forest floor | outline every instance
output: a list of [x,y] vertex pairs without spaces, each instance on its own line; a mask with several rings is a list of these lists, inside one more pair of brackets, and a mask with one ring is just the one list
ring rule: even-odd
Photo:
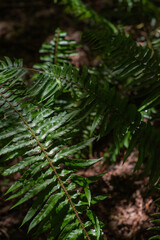
[[[151,221],[150,223],[151,217],[150,215],[158,210],[154,203],[154,197],[156,197],[156,193],[151,192],[149,185],[149,178],[143,176],[143,166],[141,169],[134,173],[134,168],[136,164],[138,155],[137,151],[135,150],[126,161],[123,165],[123,156],[119,157],[116,163],[107,167],[104,161],[96,164],[88,169],[84,172],[80,172],[80,174],[87,177],[92,176],[103,173],[105,173],[101,179],[91,186],[91,190],[93,194],[93,196],[108,193],[109,197],[101,202],[97,205],[92,208],[101,221],[105,224],[104,231],[106,239],[111,240],[125,240],[129,239],[136,240],[147,240],[152,233],[146,230],[148,228],[152,226]],[[101,152],[100,156],[103,156],[103,152]],[[94,156],[97,157],[97,154]]]
[[[101,179],[91,186],[91,190],[93,195],[108,193],[109,197],[98,204],[92,207],[98,216],[105,224],[104,231],[105,237],[109,240],[125,240],[129,239],[136,240],[147,240],[151,234],[146,229],[152,225],[150,222],[151,218],[150,215],[158,210],[153,202],[156,197],[156,193],[151,192],[149,185],[149,178],[142,175],[143,165],[140,170],[134,173],[134,169],[137,159],[136,149],[123,165],[123,155],[119,156],[116,163],[107,167],[105,162],[98,163],[84,171],[79,172],[80,175],[87,176],[93,176],[101,173],[105,173]],[[62,11],[58,8],[52,8],[49,0],[45,1],[38,0],[34,1],[34,5],[28,3],[23,5],[23,0],[19,6],[16,0],[8,0],[0,4],[0,58],[6,55],[10,57],[20,58],[24,58],[25,65],[30,66],[39,61],[39,57],[38,50],[43,42],[53,37],[54,30],[59,27],[68,31],[77,41],[84,26],[82,25],[77,28],[78,24],[67,16],[61,16]],[[20,177],[18,173],[12,177],[6,178],[0,177],[0,194],[2,197],[0,203],[0,239],[5,240],[9,239],[14,240],[32,240],[31,236],[26,234],[27,227],[19,228],[30,203],[25,204],[21,207],[10,210],[16,200],[5,201],[4,193],[13,182]],[[84,52],[80,52],[80,57],[74,60],[76,64],[89,63],[89,61],[86,57]],[[92,157],[102,157],[106,150],[105,149],[99,150],[93,150],[94,153]],[[37,9],[37,4],[39,4]]]

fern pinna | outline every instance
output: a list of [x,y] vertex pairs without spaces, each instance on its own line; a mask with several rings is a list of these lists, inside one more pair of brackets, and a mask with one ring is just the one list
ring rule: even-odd
[[[0,138],[1,144],[1,161],[9,161],[18,156],[22,156],[23,160],[15,165],[4,171],[4,176],[17,172],[21,172],[22,176],[17,182],[11,186],[7,193],[14,192],[8,199],[21,197],[14,207],[19,205],[34,197],[34,202],[23,221],[22,225],[30,220],[29,231],[39,224],[36,235],[48,231],[48,239],[103,239],[100,224],[97,218],[89,208],[90,204],[106,197],[102,196],[91,199],[89,184],[94,180],[81,177],[73,173],[78,169],[89,166],[100,160],[98,159],[82,160],[69,157],[81,149],[89,145],[93,139],[71,146],[68,145],[75,131],[76,121],[74,120],[77,110],[69,113],[63,112],[58,114],[50,108],[44,107],[39,104],[31,103],[31,98],[33,100],[35,91],[41,88],[41,91],[47,91],[43,84],[44,78],[47,74],[40,72],[38,77],[40,81],[38,85],[32,86],[27,92],[22,80],[28,69],[23,68],[21,60],[13,62],[8,58],[5,58],[7,62],[1,61],[0,85],[1,89],[0,93],[1,99],[1,118],[0,122],[1,134]],[[84,194],[76,190],[76,184],[84,187]],[[84,210],[88,218],[88,220],[84,215]],[[82,221],[83,217],[87,220]]]

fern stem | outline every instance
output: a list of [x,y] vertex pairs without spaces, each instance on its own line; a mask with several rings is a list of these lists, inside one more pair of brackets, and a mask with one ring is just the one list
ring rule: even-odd
[[81,219],[77,211],[75,206],[74,205],[70,196],[61,179],[52,163],[52,162],[48,156],[48,155],[44,148],[36,136],[34,132],[27,122],[19,112],[8,100],[0,91],[0,94],[4,100],[8,103],[10,107],[14,109],[14,110],[19,116],[25,124],[30,132],[31,132],[32,135],[41,149],[49,163],[49,164],[57,178],[60,184],[60,185],[64,192],[77,218],[85,234],[87,239],[90,240],[91,240],[89,236]]
[[[24,67],[17,67],[18,69],[22,69],[30,71],[40,73],[44,73],[42,74],[46,73],[45,71],[40,70],[32,68]],[[52,73],[47,72],[48,73],[46,74],[48,75],[59,78],[69,83],[71,83],[71,81],[69,81],[69,80],[65,78],[60,76],[60,75]],[[83,87],[83,86],[78,83],[73,82],[75,86],[76,85],[79,89],[87,90],[87,89]]]

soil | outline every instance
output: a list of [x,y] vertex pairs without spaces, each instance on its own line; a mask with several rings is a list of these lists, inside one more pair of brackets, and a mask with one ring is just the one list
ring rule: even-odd
[[[143,167],[138,171],[134,173],[133,172],[137,159],[136,149],[123,165],[123,155],[118,158],[116,163],[107,167],[106,162],[101,162],[91,167],[84,171],[79,172],[80,175],[87,176],[92,176],[101,173],[105,173],[101,179],[91,186],[92,195],[97,195],[105,193],[110,194],[107,199],[92,207],[99,219],[105,223],[104,232],[105,238],[109,240],[123,240],[127,239],[138,240],[146,240],[154,233],[146,230],[148,227],[152,226],[150,215],[158,211],[154,203],[156,197],[156,192],[152,192],[149,186],[149,178],[142,175]],[[36,0],[31,2],[14,0],[7,0],[0,3],[0,58],[6,55],[10,57],[23,58],[25,65],[30,66],[39,61],[39,56],[38,51],[42,43],[52,38],[56,28],[59,27],[68,31],[70,36],[79,41],[80,36],[83,25],[79,25],[66,15],[62,15],[62,8],[53,6],[50,0]],[[18,240],[32,240],[31,236],[26,234],[28,226],[19,228],[30,203],[28,203],[19,208],[9,209],[15,204],[15,200],[5,201],[4,193],[8,188],[19,176],[18,174],[12,177],[6,178],[0,177],[0,192],[1,196],[0,207],[0,239],[9,240],[7,239]],[[89,64],[89,60],[86,56],[85,52],[81,51],[80,56],[73,60],[76,66],[84,63]],[[97,151],[93,149],[94,153],[92,157],[96,157],[103,156],[107,149],[99,147]],[[98,1],[95,1],[99,8]]]

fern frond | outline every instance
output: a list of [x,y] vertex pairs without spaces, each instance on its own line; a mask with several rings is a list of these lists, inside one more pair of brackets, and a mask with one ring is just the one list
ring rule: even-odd
[[[159,65],[159,59],[154,54],[152,57],[152,51],[147,47],[138,46],[131,38],[132,37],[127,37],[123,34],[119,33],[118,35],[110,35],[106,32],[94,31],[87,31],[84,36],[88,43],[97,51],[104,56],[103,63],[109,68],[111,73],[113,77],[117,79],[117,84],[122,83],[124,86],[123,90],[125,95],[129,91],[138,93],[134,97],[134,101],[139,101],[143,100],[140,104],[140,111],[145,110],[151,107],[155,106],[159,104],[160,97],[159,93],[160,91],[159,74],[160,70]],[[108,40],[106,43],[106,38]]]
[[[88,210],[91,200],[88,179],[81,180],[80,183],[84,188],[84,195],[79,193],[76,189],[76,178],[79,178],[74,172],[77,167],[75,159],[75,164],[70,162],[68,157],[87,146],[94,140],[89,138],[87,141],[70,146],[68,142],[72,137],[72,134],[66,134],[72,131],[74,135],[75,127],[72,120],[76,113],[63,113],[58,115],[49,109],[34,105],[26,101],[26,97],[29,98],[28,91],[25,93],[25,89],[22,85],[22,80],[18,77],[25,74],[27,70],[22,68],[22,61],[13,63],[7,58],[7,63],[2,62],[0,77],[0,83],[3,87],[0,92],[1,100],[1,108],[0,112],[1,118],[1,141],[3,138],[3,144],[0,152],[0,156],[7,161],[12,159],[18,156],[22,156],[23,160],[15,165],[4,171],[3,175],[8,175],[20,171],[23,175],[6,193],[14,192],[8,199],[20,197],[20,200],[16,203],[14,207],[19,205],[27,201],[32,198],[35,198],[36,206],[33,204],[25,218],[22,224],[31,220],[29,227],[29,232],[39,224],[38,233],[45,231],[50,231],[49,239],[73,239],[77,238],[86,239],[100,239],[101,232],[94,231],[93,227],[100,229],[100,223],[89,220],[82,222],[82,212]],[[81,167],[89,166],[98,161],[99,160],[78,161],[77,164],[83,163]],[[66,163],[67,169],[61,165]],[[7,133],[4,132],[7,127]],[[57,228],[57,221],[59,224]]]
[[[154,142],[157,147],[160,142],[159,133],[155,128],[143,122],[143,111],[144,111],[152,107],[159,107],[160,100],[159,65],[159,61],[156,56],[152,55],[152,50],[137,45],[130,37],[128,39],[124,34],[110,35],[106,32],[94,31],[87,31],[85,37],[88,43],[100,54],[103,54],[103,62],[110,70],[114,78],[117,77],[117,84],[121,84],[125,85],[122,94],[120,90],[119,101],[113,100],[113,109],[115,105],[121,114],[117,113],[117,119],[118,123],[117,124],[113,121],[115,141],[118,150],[121,146],[122,140],[121,136],[129,132],[131,140],[125,159],[131,152],[135,146],[138,146],[139,152],[139,159],[135,169],[139,168],[146,157],[148,161],[146,167],[146,172],[151,171],[151,176],[153,183],[158,179],[160,172],[158,166],[158,162],[159,148],[155,147],[154,149],[150,144]],[[128,101],[125,95],[128,92],[134,92],[137,91],[137,93],[131,100],[129,99],[130,95],[128,93]],[[126,110],[121,120],[121,115],[123,112],[123,102],[121,98],[124,100]],[[137,112],[135,104],[128,105],[131,101],[139,104],[139,108]],[[110,37],[106,43],[106,38],[110,36]],[[140,102],[141,98],[144,101]],[[141,116],[137,113],[141,113]],[[143,135],[143,141],[141,140]]]

